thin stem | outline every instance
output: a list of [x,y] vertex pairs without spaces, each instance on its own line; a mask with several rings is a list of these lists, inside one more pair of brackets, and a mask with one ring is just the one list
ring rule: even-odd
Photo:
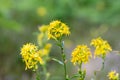
[[101,71],[105,70],[104,69],[105,61],[105,57],[102,57],[103,63],[102,61],[102,66]]
[[96,77],[97,71],[94,71],[94,80],[96,80]]
[[[102,66],[100,70],[101,71],[105,70],[104,69],[105,63],[105,55],[103,55],[102,58]],[[96,76],[97,72],[100,72],[98,71],[94,71],[94,79],[97,80]]]
[[79,66],[80,72],[82,69],[82,61]]
[[[66,62],[65,58],[63,58],[64,67],[65,73],[64,71],[65,76],[65,80],[67,80],[67,75],[66,66]],[[62,54],[63,57],[65,57],[65,56],[66,55]]]
[[82,61],[79,65],[79,79],[81,80],[83,76],[82,71]]
[[43,70],[43,74],[45,75],[45,80],[48,80],[47,72],[46,65],[44,65],[42,66]]
[[101,70],[105,69],[104,68],[104,61],[102,62],[102,66]]
[[36,80],[40,80],[40,76],[39,69],[37,69],[36,74]]
[[82,61],[79,65],[79,80],[85,80],[86,72],[86,70],[82,70]]
[[[105,63],[105,56],[102,56],[102,61],[103,59],[102,64],[101,71],[105,70],[104,69]],[[94,71],[94,79],[96,80],[96,75],[98,71]]]
[[64,67],[64,70],[65,80],[68,80],[67,76],[66,63],[66,57],[64,53],[64,50],[63,45],[64,45],[62,41],[63,40],[60,40],[60,44],[61,52],[63,61],[64,65],[63,63]]

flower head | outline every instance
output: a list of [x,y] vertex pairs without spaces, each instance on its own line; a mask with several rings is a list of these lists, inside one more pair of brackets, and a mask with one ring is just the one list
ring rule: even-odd
[[110,72],[109,72],[107,76],[109,77],[109,80],[119,80],[119,73],[116,73],[116,71],[112,71]]
[[87,45],[79,45],[73,50],[72,54],[72,58],[71,62],[74,64],[79,63],[77,64],[83,63],[87,63],[88,62],[90,57],[91,57],[91,53],[89,47],[88,49]]
[[61,22],[56,20],[56,21],[51,22],[48,29],[48,39],[55,39],[56,40],[60,38],[64,35],[69,35],[70,34],[69,27],[65,24]]
[[23,46],[21,49],[21,53],[20,53],[22,56],[24,63],[25,61],[26,66],[26,70],[28,69],[32,69],[35,70],[39,67],[37,65],[38,63],[43,64],[44,63],[42,59],[38,53],[37,54],[38,49],[37,46],[33,45],[35,44],[29,43],[24,45]]
[[47,43],[44,48],[41,49],[37,52],[39,53],[41,57],[48,56],[52,45],[49,43]]
[[95,48],[95,56],[103,56],[101,57],[106,56],[106,54],[110,51],[112,51],[112,49],[108,42],[107,41],[102,39],[103,38],[98,37],[100,38],[93,39],[91,42],[91,46],[92,44]]
[[39,27],[39,30],[40,32],[37,37],[37,41],[40,47],[41,47],[46,43],[48,39],[47,40],[48,36],[47,33],[48,29],[48,25],[43,25]]
[[42,32],[47,32],[48,28],[48,25],[43,25],[39,27],[39,31]]
[[40,49],[39,51],[38,49],[38,54],[41,56],[44,61],[44,65],[49,58],[49,53],[52,45],[49,43],[48,42],[48,34],[47,33],[48,29],[48,25],[42,25],[44,26],[40,26],[39,29],[40,33],[38,35],[38,42]]

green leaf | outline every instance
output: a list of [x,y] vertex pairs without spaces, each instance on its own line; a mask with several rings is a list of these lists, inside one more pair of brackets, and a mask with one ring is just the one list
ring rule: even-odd
[[79,74],[74,74],[70,79],[76,78],[79,77]]
[[52,58],[52,60],[57,62],[62,65],[64,65],[63,62],[55,58]]

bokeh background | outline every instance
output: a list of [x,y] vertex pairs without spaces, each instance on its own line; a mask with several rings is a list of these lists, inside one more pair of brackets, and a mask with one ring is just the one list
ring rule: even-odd
[[[20,49],[24,43],[31,42],[36,43],[36,32],[38,32],[38,26],[45,24],[50,24],[48,23],[54,20],[59,20],[65,23],[69,26],[71,31],[71,35],[70,36],[65,38],[65,50],[68,60],[68,65],[67,63],[69,75],[73,74],[77,71],[77,67],[74,67],[70,61],[71,55],[71,51],[75,48],[77,44],[85,44],[89,45],[91,39],[95,38],[99,36],[100,36],[108,41],[112,47],[113,51],[119,51],[120,49],[120,0],[0,0],[0,80],[34,80],[34,75],[32,71],[30,70],[25,71],[25,65],[22,61],[20,54]],[[106,74],[110,71],[115,69],[116,71],[120,73],[120,58],[119,54],[115,52],[110,52],[112,53],[107,55],[107,59],[105,63],[105,68],[104,72],[100,73],[97,74],[97,80],[108,80]],[[51,74],[50,80],[63,80],[63,69],[61,65],[53,61],[50,61],[47,66],[48,70]],[[87,75],[86,80],[90,80],[93,76],[93,70],[95,70],[100,69],[102,60],[98,58],[96,60],[92,60],[87,64],[86,64],[82,67],[87,69]],[[51,51],[50,56],[57,58],[61,60],[60,51],[59,53],[59,48],[54,45]],[[53,43],[54,44],[54,41],[52,41]]]

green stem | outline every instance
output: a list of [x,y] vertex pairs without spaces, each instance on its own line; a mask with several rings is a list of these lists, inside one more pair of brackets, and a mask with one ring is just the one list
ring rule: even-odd
[[42,66],[43,70],[43,74],[45,75],[45,80],[48,80],[47,72],[46,65],[44,65]]
[[79,66],[79,80],[85,80],[86,72],[86,70],[82,70],[82,61]]
[[[104,69],[105,61],[105,55],[103,55],[102,58],[102,66],[100,70],[101,71],[105,70]],[[97,80],[96,76],[97,72],[100,72],[98,71],[94,71],[94,79]]]
[[102,66],[101,71],[105,70],[104,69],[105,61],[105,57],[102,57],[103,63],[102,61]]
[[97,71],[94,71],[94,80],[96,80],[96,77]]
[[82,71],[82,61],[79,66],[80,71]]
[[82,75],[83,77],[82,72],[82,61],[79,66],[79,79],[82,80]]
[[36,80],[40,80],[40,76],[39,69],[37,69],[36,74]]
[[60,40],[60,44],[61,52],[63,61],[64,65],[63,63],[64,69],[65,80],[68,80],[67,72],[66,67],[66,57],[64,53],[64,50],[63,45],[64,45],[62,41],[63,40]]

